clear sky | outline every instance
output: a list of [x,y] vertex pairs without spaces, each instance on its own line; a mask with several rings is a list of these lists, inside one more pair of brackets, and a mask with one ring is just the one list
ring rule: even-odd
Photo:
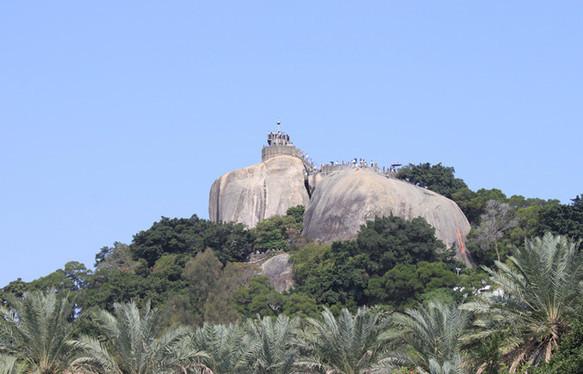
[[19,276],[28,281],[59,268],[69,260],[80,260],[91,266],[98,249],[115,241],[130,242],[133,235],[161,217],[207,216],[208,189],[215,178],[230,170],[258,162],[265,135],[279,119],[298,145],[319,162],[360,157],[382,162],[442,162],[453,167],[472,188],[501,188],[505,193],[567,201],[583,191],[581,139],[583,134],[583,3],[579,1],[229,1],[55,1],[0,1],[0,287]]

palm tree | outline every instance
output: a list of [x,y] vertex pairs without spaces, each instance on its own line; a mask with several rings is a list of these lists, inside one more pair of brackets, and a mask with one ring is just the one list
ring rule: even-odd
[[244,351],[243,338],[244,334],[241,328],[235,325],[215,325],[207,324],[197,330],[189,336],[189,346],[192,350],[197,351],[204,352],[206,356],[201,358],[198,363],[197,371],[205,374],[209,373],[234,374],[239,373]]
[[[463,367],[461,359],[460,360],[459,356],[450,361],[446,361],[441,363],[434,359],[429,359],[429,374],[462,374],[466,373]],[[423,370],[419,370],[421,374],[428,373]]]
[[21,298],[10,297],[8,301],[9,307],[0,307],[0,352],[7,353],[19,359],[24,367],[24,371],[45,374],[62,373],[66,371],[74,354],[74,349],[68,343],[73,333],[73,328],[69,320],[73,312],[72,305],[64,298],[57,297],[56,292],[52,291],[45,293],[37,291],[27,293]]
[[295,339],[298,333],[299,319],[291,319],[284,315],[280,315],[276,318],[266,317],[248,321],[242,343],[245,348],[242,367],[245,369],[240,372],[245,372],[257,374],[285,374],[292,373],[297,355],[297,349],[295,345]]
[[[394,343],[401,345],[405,348],[404,353],[412,364],[416,366],[418,371],[442,372],[451,372],[452,368],[458,368],[461,364],[460,353],[464,334],[469,322],[469,316],[467,312],[461,310],[454,304],[444,304],[440,302],[431,302],[416,309],[409,309],[405,312],[395,314],[392,319],[393,328],[385,335],[392,339]],[[436,367],[442,367],[441,371],[437,370]]]
[[337,319],[328,308],[323,311],[321,320],[307,318],[307,327],[300,338],[299,343],[303,356],[298,362],[298,366],[308,370],[330,374],[385,373],[389,373],[399,360],[388,354],[382,335],[385,331],[388,321],[382,313],[375,310],[360,307],[354,316],[347,309],[343,309]]
[[0,355],[0,374],[18,374],[17,359],[16,357],[12,356]]
[[509,258],[509,265],[496,261],[497,271],[485,267],[495,288],[483,294],[478,301],[467,304],[463,307],[479,314],[475,324],[480,330],[471,337],[478,339],[497,333],[502,333],[503,337],[500,348],[503,359],[510,364],[510,371],[515,372],[521,364],[526,363],[534,366],[543,361],[548,362],[558,347],[558,343],[567,326],[566,315],[579,302],[582,290],[580,282],[583,278],[583,257],[579,255],[577,250],[578,244],[563,236],[554,236],[546,233],[542,238],[527,240],[524,248],[516,250],[514,256]]
[[91,337],[83,337],[71,343],[84,353],[73,362],[72,366],[77,370],[93,373],[122,374],[156,374],[173,373],[181,367],[185,370],[196,359],[200,357],[201,353],[185,349],[182,340],[190,331],[183,327],[174,328],[163,331],[160,316],[156,309],[152,309],[148,301],[141,312],[134,302],[124,304],[114,303],[114,314],[104,311],[97,312],[96,318],[107,342],[103,342]]

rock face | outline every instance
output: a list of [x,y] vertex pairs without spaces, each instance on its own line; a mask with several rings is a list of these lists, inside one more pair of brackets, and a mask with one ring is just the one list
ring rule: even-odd
[[304,234],[307,238],[327,242],[338,240],[354,239],[362,224],[376,217],[393,215],[407,219],[422,217],[436,229],[436,237],[449,246],[455,243],[459,234],[463,239],[470,232],[470,224],[456,203],[436,193],[393,178],[388,178],[366,168],[349,168],[336,171],[324,177],[318,182],[304,216]]
[[251,166],[230,172],[217,179],[212,185],[209,198],[209,218],[215,222],[238,222],[252,228],[260,221],[278,215],[285,215],[290,207],[301,205],[306,206],[303,235],[309,239],[326,242],[353,239],[366,221],[379,217],[392,215],[407,219],[422,217],[435,228],[437,238],[449,246],[466,237],[470,230],[470,225],[463,213],[454,202],[436,193],[394,178],[394,173],[360,162],[325,165],[318,169],[301,150],[293,145],[289,136],[279,130],[268,134],[267,143],[262,150],[262,162]]
[[294,284],[293,277],[293,271],[292,266],[289,260],[289,254],[283,253],[270,258],[261,265],[261,270],[260,274],[267,276],[275,290],[281,293],[286,291],[292,288]]
[[277,215],[285,215],[288,208],[300,205],[307,206],[309,201],[308,193],[305,182],[305,168],[304,163],[300,158],[286,155],[278,155],[255,165],[229,172],[216,180],[212,186],[209,199],[209,215],[211,220],[215,222],[236,222],[245,224],[249,227],[253,227],[261,220]]

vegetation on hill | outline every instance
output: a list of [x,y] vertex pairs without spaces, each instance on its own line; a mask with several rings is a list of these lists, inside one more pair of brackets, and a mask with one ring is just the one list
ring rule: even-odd
[[[327,245],[307,241],[301,236],[304,207],[290,208],[286,215],[265,220],[252,229],[236,224],[213,223],[199,218],[162,218],[149,228],[136,234],[130,244],[117,242],[98,251],[93,270],[78,262],[68,262],[63,268],[29,283],[16,279],[0,291],[0,373],[410,373],[493,373],[504,372],[577,373],[583,361],[581,320],[583,269],[582,245],[583,235],[583,196],[575,197],[571,204],[506,195],[497,189],[471,191],[449,166],[422,164],[403,167],[398,177],[443,194],[456,201],[473,225],[465,246],[475,266],[467,267],[455,259],[455,249],[447,248],[435,238],[435,230],[420,217],[409,221],[396,217],[379,217],[363,225],[356,239]],[[285,293],[277,293],[267,277],[258,275],[257,266],[247,262],[251,255],[268,251],[288,251],[293,262],[295,287]]]

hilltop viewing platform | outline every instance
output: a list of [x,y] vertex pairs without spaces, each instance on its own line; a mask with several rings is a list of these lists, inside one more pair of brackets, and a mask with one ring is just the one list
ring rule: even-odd
[[398,169],[399,164],[394,164],[390,166],[381,166],[375,162],[368,162],[363,159],[356,159],[356,158],[350,161],[332,162],[327,164],[323,164],[315,171],[324,175],[328,175],[334,172],[339,170],[354,169],[366,169],[371,170],[375,172],[388,178],[392,178],[396,176]]
[[262,149],[262,161],[264,162],[275,157],[284,155],[298,158],[302,160],[306,168],[306,173],[309,175],[320,173],[323,175],[328,175],[335,171],[352,168],[366,168],[386,177],[391,178],[396,176],[400,164],[393,164],[389,166],[381,166],[376,162],[367,160],[360,158],[355,158],[350,161],[332,161],[325,164],[321,164],[318,168],[312,161],[303,151],[294,145],[289,135],[280,129],[281,124],[279,122],[277,132],[270,132],[267,137],[267,143]]
[[[275,157],[285,155],[295,157],[301,159],[304,163],[307,173],[312,173],[315,169],[314,164],[304,152],[293,144],[290,137],[287,133],[286,133],[279,130],[275,132],[270,132],[267,137],[267,144],[262,149],[262,161],[264,162]],[[280,126],[279,122],[277,126]]]
[[285,155],[296,157],[302,159],[306,158],[303,152],[292,144],[276,144],[264,146],[262,149],[262,161],[266,161],[274,157]]

